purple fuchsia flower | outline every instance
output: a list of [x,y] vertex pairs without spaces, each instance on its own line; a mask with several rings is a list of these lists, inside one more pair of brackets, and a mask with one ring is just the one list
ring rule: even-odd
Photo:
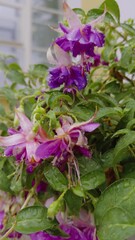
[[27,165],[32,164],[37,164],[40,160],[40,158],[39,157],[35,155],[35,153],[40,143],[44,142],[46,138],[46,136],[43,130],[39,127],[38,131],[36,134],[33,130],[33,123],[21,112],[17,110],[16,111],[16,115],[20,123],[20,128],[17,130],[13,129],[9,129],[8,132],[11,135],[4,137],[0,136],[0,146],[4,147],[6,148],[4,152],[5,156],[14,156],[19,161],[25,160],[27,164]]
[[57,66],[53,68],[49,68],[48,83],[49,87],[52,88],[56,88],[61,86],[62,84],[67,89],[71,89],[69,88],[74,87],[78,89],[79,90],[84,89],[87,83],[86,75],[81,65],[76,65],[72,63],[71,56],[63,50],[56,44],[54,44],[53,48],[55,56],[55,58],[52,54],[51,50],[49,49],[47,54],[49,62],[56,65]]
[[72,52],[74,57],[78,55],[86,54],[87,55],[91,57],[94,57],[94,47],[102,47],[104,44],[104,34],[94,29],[95,23],[96,25],[99,21],[100,23],[104,17],[106,12],[101,16],[97,19],[87,24],[82,24],[79,18],[75,13],[68,5],[65,1],[63,5],[64,7],[65,17],[67,20],[69,27],[64,26],[66,25],[61,24],[59,25],[60,29],[60,30],[65,34],[58,38],[57,38],[55,42],[65,51],[67,52],[68,51]]
[[94,117],[93,117],[89,120],[85,122],[79,123],[73,123],[73,120],[69,117],[65,117],[61,119],[60,120],[61,127],[60,127],[56,130],[56,134],[53,139],[48,140],[41,144],[40,145],[37,149],[36,153],[37,157],[44,159],[46,159],[50,157],[54,157],[53,164],[61,169],[66,162],[71,162],[75,163],[74,158],[75,160],[74,151],[75,151],[79,152],[85,156],[87,157],[91,157],[91,153],[89,149],[88,148],[88,144],[87,139],[85,136],[85,132],[92,132],[97,128],[99,127],[99,123],[94,123],[93,121]]

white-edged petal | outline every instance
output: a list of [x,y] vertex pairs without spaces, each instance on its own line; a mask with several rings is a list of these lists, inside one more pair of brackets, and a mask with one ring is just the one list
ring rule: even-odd
[[34,161],[33,160],[37,162],[41,161],[40,160],[40,158],[39,157],[35,155],[35,153],[39,145],[39,143],[34,141],[30,141],[32,142],[27,142],[26,145],[26,150],[29,163],[30,162]]
[[66,19],[67,19],[68,22],[71,28],[80,28],[82,25],[80,20],[76,13],[72,10],[66,2],[64,2],[63,7],[65,14],[64,14]]
[[52,54],[51,48],[49,48],[47,52],[47,58],[50,64],[57,65],[57,61],[56,60]]
[[57,65],[63,66],[61,65],[67,66],[71,64],[71,58],[69,54],[62,49],[56,44],[54,44],[54,51],[57,61]]
[[26,142],[25,141],[25,136],[24,138],[23,134],[18,134],[20,133],[9,136],[4,137],[0,136],[0,146],[5,147],[16,145],[22,143]]
[[33,126],[32,122],[27,118],[25,114],[21,112],[16,109],[16,115],[19,121],[21,129],[22,129],[24,133],[28,134],[29,132],[29,130],[30,132]]

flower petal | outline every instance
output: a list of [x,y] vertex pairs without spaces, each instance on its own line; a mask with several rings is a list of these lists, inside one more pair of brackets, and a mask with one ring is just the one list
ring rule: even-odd
[[40,157],[36,156],[36,154],[35,154],[37,149],[39,145],[39,143],[34,141],[32,141],[27,143],[26,144],[26,148],[28,160],[30,162],[34,160],[37,162],[41,161],[40,160]]
[[51,156],[52,156],[55,152],[57,156],[57,152],[61,151],[60,150],[61,139],[55,139],[57,140],[53,140],[47,141],[39,146],[36,152],[36,155],[39,157],[45,159],[43,158],[47,158]]
[[92,132],[93,131],[101,125],[98,123],[87,123],[85,124],[81,126],[80,125],[80,129],[86,132]]
[[25,139],[23,135],[21,134],[16,134],[9,136],[5,137],[1,137],[0,135],[0,146],[7,147],[15,145],[22,143],[26,142],[25,141]]
[[89,149],[85,148],[86,147],[81,147],[76,145],[75,148],[74,146],[75,151],[79,152],[83,155],[89,158],[93,157],[92,156],[92,154]]
[[65,1],[63,5],[63,6],[65,14],[64,14],[71,28],[78,28],[79,26],[79,29],[82,25],[81,22],[79,18],[75,13],[69,6]]
[[67,66],[71,64],[71,59],[70,55],[61,48],[56,44],[54,44],[54,50],[57,61],[58,61],[57,64],[58,65],[63,66],[61,65]]
[[69,131],[72,131],[76,129],[80,129],[87,132],[92,132],[93,131],[101,125],[98,123],[93,123],[93,121],[95,117],[95,114],[92,118],[85,122],[78,123],[74,123],[70,128]]
[[51,48],[49,48],[47,52],[47,58],[50,64],[57,65],[57,61],[56,60],[52,54]]
[[26,115],[21,112],[17,110],[16,109],[16,114],[19,120],[20,124],[21,127],[25,134],[26,132],[26,134],[30,131],[31,131],[33,125],[31,121],[26,117]]

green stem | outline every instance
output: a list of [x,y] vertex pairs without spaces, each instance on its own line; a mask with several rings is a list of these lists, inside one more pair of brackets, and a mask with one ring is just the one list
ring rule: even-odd
[[113,169],[114,169],[115,175],[117,180],[121,179],[120,178],[119,173],[116,165]]
[[35,187],[33,187],[30,191],[25,201],[20,210],[24,209],[27,205],[34,194],[35,190]]

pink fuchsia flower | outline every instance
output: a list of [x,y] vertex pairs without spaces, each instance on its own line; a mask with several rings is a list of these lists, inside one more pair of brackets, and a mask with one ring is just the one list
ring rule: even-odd
[[10,135],[5,137],[0,136],[0,146],[6,148],[4,152],[5,156],[14,156],[19,161],[25,160],[27,164],[27,165],[32,164],[37,164],[40,160],[40,158],[39,157],[35,155],[35,153],[39,145],[46,140],[46,136],[43,130],[39,126],[39,128],[37,133],[33,131],[33,123],[21,112],[17,110],[16,111],[16,115],[18,119],[20,124],[20,128],[17,130],[13,129],[9,129],[8,131]]
[[53,139],[45,141],[44,143],[40,144],[40,145],[37,149],[36,154],[39,158],[46,159],[50,157],[54,157],[53,164],[58,167],[61,168],[70,158],[71,163],[71,159],[75,159],[74,152],[76,150],[87,157],[91,157],[91,153],[88,148],[88,144],[87,139],[85,136],[85,132],[92,132],[97,128],[99,127],[99,123],[94,123],[93,121],[94,117],[89,120],[85,122],[79,123],[73,123],[72,119],[70,117],[66,117],[60,120],[61,128],[60,126],[57,130],[56,128],[56,134]]
[[65,51],[70,51],[72,52],[74,57],[78,55],[84,54],[84,53],[89,56],[94,57],[94,47],[102,47],[104,44],[104,34],[94,29],[95,24],[99,22],[104,18],[105,14],[97,19],[87,24],[82,24],[79,18],[75,13],[68,5],[65,1],[63,7],[64,5],[65,18],[66,18],[69,25],[69,27],[66,27],[62,24],[59,25],[61,30],[64,34],[64,35],[58,38],[57,38],[55,42]]
[[54,44],[53,49],[55,54],[55,58],[54,58],[50,49],[48,50],[48,54],[47,54],[49,62],[52,64],[56,65],[57,66],[53,68],[49,68],[48,83],[49,87],[52,88],[56,88],[61,86],[62,84],[67,89],[73,88],[74,87],[79,90],[84,89],[87,83],[86,75],[83,69],[83,66],[79,65],[76,65],[72,63],[71,56],[63,50],[56,44]]

